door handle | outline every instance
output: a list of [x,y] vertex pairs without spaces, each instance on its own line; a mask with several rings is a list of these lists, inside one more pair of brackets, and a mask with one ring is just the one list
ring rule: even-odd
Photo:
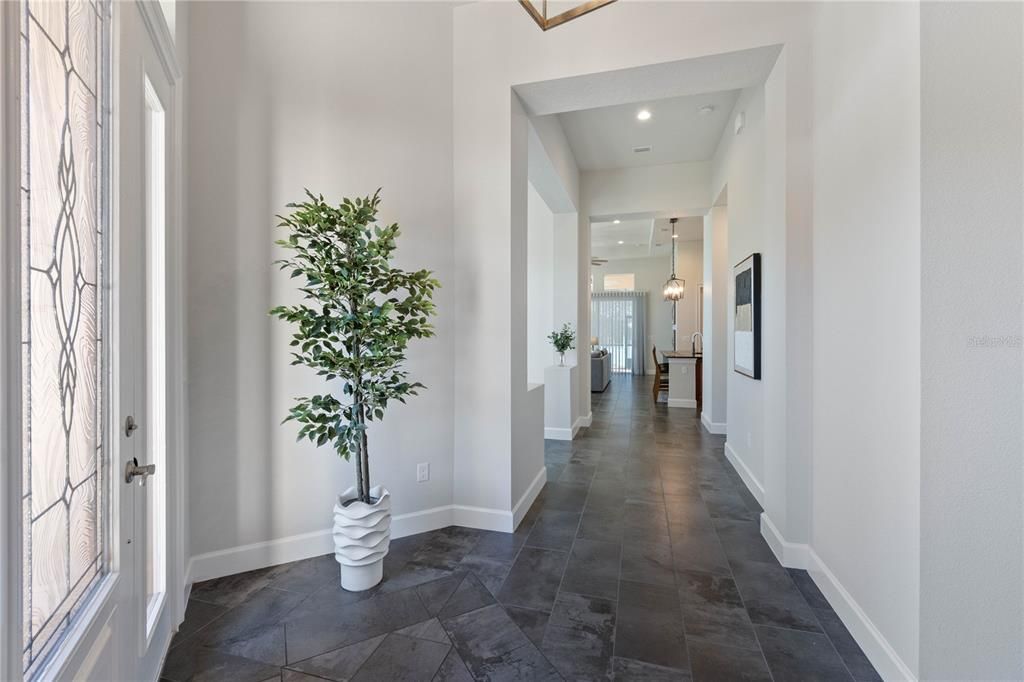
[[155,474],[156,468],[156,464],[139,465],[137,458],[133,458],[127,461],[125,467],[125,483],[131,483],[136,477],[140,478],[140,484],[144,486],[148,477]]

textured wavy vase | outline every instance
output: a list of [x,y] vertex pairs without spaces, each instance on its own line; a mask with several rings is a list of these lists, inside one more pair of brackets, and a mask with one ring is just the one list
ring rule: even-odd
[[382,580],[383,560],[389,548],[391,517],[391,507],[390,492],[379,486],[370,488],[370,497],[377,500],[373,505],[357,501],[345,506],[341,503],[357,496],[356,488],[350,487],[340,496],[334,508],[334,525],[333,534],[336,560],[341,564],[341,586],[348,591],[363,591],[376,585]]

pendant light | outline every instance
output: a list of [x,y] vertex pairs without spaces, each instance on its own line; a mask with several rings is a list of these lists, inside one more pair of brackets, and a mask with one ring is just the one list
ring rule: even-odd
[[671,251],[671,274],[663,288],[663,293],[665,301],[678,301],[683,299],[685,291],[685,281],[677,278],[675,272],[675,259],[676,241],[675,226],[678,218],[671,218],[670,221],[672,228],[672,240],[670,245]]
[[[549,15],[548,8],[548,0],[519,0],[519,2],[542,30],[546,31],[556,26],[563,24],[616,1],[614,0],[589,0],[575,4],[568,9],[556,15]],[[564,7],[564,3],[559,4]]]

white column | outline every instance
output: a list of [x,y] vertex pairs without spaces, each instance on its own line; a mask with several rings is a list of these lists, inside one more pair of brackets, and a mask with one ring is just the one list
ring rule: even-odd
[[563,366],[552,366],[545,369],[544,412],[545,410],[544,431],[545,439],[564,440],[572,440],[580,426],[577,396],[579,371],[575,364]]
[[715,206],[704,218],[704,287],[703,368],[702,421],[706,428],[714,433],[725,434],[727,419],[727,376],[729,363],[727,353],[728,346],[727,305],[731,266],[728,260],[728,210],[726,206]]

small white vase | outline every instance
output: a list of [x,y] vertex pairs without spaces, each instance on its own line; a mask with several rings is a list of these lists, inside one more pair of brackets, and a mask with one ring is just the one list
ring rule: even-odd
[[362,591],[372,588],[381,581],[383,573],[383,560],[389,549],[391,514],[390,492],[379,486],[370,488],[370,496],[374,501],[371,505],[357,500],[345,506],[344,502],[355,499],[357,495],[355,487],[351,487],[340,496],[334,507],[334,525],[333,534],[336,560],[341,564],[341,587],[349,591]]

